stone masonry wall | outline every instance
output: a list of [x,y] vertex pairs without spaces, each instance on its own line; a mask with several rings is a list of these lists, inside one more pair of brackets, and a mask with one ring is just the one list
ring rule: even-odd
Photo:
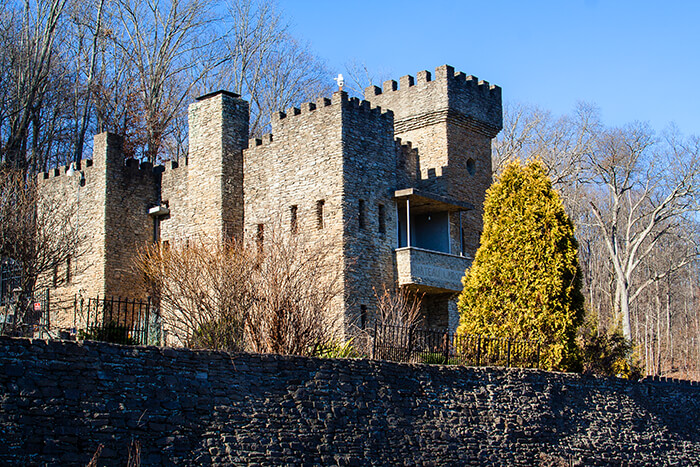
[[[118,211],[131,203],[124,203],[124,192],[119,187],[125,163],[121,150],[121,137],[103,132],[94,137],[93,159],[80,161],[72,178],[67,175],[68,166],[38,175],[41,198],[38,209],[59,209],[70,210],[78,237],[82,240],[77,257],[71,259],[71,274],[67,274],[66,267],[59,268],[55,274],[49,273],[40,279],[40,287],[49,287],[52,312],[52,326],[66,328],[83,325],[80,316],[75,316],[73,304],[76,297],[91,298],[120,293],[107,286],[112,270],[107,271],[107,256],[106,244],[109,239],[122,238],[126,240],[132,238],[131,232],[140,230],[144,225],[131,226]],[[119,249],[108,256],[115,259],[119,257]],[[108,228],[108,210],[112,225]],[[141,216],[147,217],[145,210]]]
[[125,160],[122,150],[122,138],[115,135],[108,135],[108,145],[106,167],[105,238],[105,283],[104,296],[134,299],[143,299],[145,295],[142,276],[134,267],[134,261],[139,251],[154,240],[154,219],[147,214],[149,209],[158,203],[157,183],[152,163],[140,163],[134,159]]
[[[57,311],[52,314],[52,325],[69,329],[79,323],[74,323],[73,306],[76,295],[80,292],[93,296],[104,295],[104,214],[105,184],[104,167],[95,166],[91,160],[83,160],[79,166],[86,180],[81,184],[79,172],[72,177],[66,176],[67,168],[63,167],[38,175],[38,186],[40,195],[38,209],[46,214],[56,210],[68,211],[76,228],[78,237],[83,239],[78,256],[71,259],[71,280],[67,280],[67,264],[40,277],[37,283],[39,290],[49,287],[52,309]],[[100,138],[95,138],[95,153],[101,149]]]
[[55,275],[50,273],[41,278],[41,286],[49,286],[52,312],[52,327],[69,328],[82,325],[81,317],[74,314],[74,301],[76,297],[89,298],[111,296],[129,298],[143,298],[143,292],[137,287],[140,283],[133,268],[133,258],[140,248],[153,240],[153,219],[148,216],[148,209],[157,203],[157,181],[151,164],[146,163],[140,164],[135,159],[125,160],[122,150],[122,137],[109,133],[102,133],[94,137],[93,159],[81,161],[72,177],[67,176],[67,168],[61,168],[39,175],[39,187],[42,200],[39,204],[39,209],[72,209],[72,220],[82,241],[76,258],[71,258],[71,273],[67,274],[67,267],[59,268]]
[[193,234],[190,230],[190,220],[193,216],[189,193],[189,181],[187,159],[182,158],[179,162],[171,161],[166,163],[165,168],[161,176],[161,203],[170,209],[169,214],[160,219],[160,240],[172,243],[183,241]]
[[[273,116],[272,134],[251,141],[244,154],[245,176],[244,184],[246,239],[251,240],[257,236],[259,224],[269,237],[270,229],[281,229],[286,235],[291,229],[291,211],[295,205],[297,232],[313,242],[325,242],[332,251],[344,282],[344,295],[336,306],[344,318],[345,330],[362,324],[361,309],[374,310],[375,290],[394,283],[393,249],[396,245],[396,220],[393,193],[396,187],[400,148],[394,140],[392,114],[370,106],[368,102],[348,98],[347,93],[337,92],[331,100],[323,99]],[[323,199],[323,228],[318,229],[318,201]]]
[[[368,313],[377,309],[377,296],[381,296],[384,286],[392,291],[396,282],[394,249],[398,246],[397,233],[397,214],[393,197],[399,175],[400,149],[393,137],[393,114],[384,109],[370,108],[370,102],[351,99],[344,106],[343,121],[343,143],[344,153],[343,174],[344,184],[343,205],[345,230],[343,239],[346,282],[346,320],[352,326],[370,328],[375,318]],[[363,320],[362,315],[363,308],[368,311]]]
[[[330,275],[343,281],[343,196],[343,158],[344,152],[342,136],[343,104],[348,97],[337,93],[330,99],[323,99],[272,116],[272,133],[250,141],[244,153],[244,196],[245,204],[244,225],[244,237],[246,241],[256,241],[259,225],[262,230],[263,241],[290,235],[292,228],[292,209],[295,205],[296,233],[303,240],[329,250],[328,257],[338,269]],[[333,308],[344,318],[344,301],[339,296]]]
[[647,465],[695,465],[700,457],[700,386],[687,383],[653,382],[638,383],[612,378],[598,378],[536,370],[416,365],[363,360],[324,360],[310,358],[120,346],[90,342],[44,341],[1,337],[0,342],[0,464],[5,465],[86,465],[101,444],[100,465],[125,465],[130,444],[138,440],[141,446],[141,465]]
[[[197,102],[190,105],[188,121],[190,130],[187,169],[187,197],[188,205],[181,207],[171,202],[170,209],[174,217],[176,210],[183,209],[187,215],[188,236],[197,236],[214,241],[241,236],[243,227],[243,165],[242,152],[248,140],[248,124],[249,114],[248,103],[232,93],[220,91],[198,98]],[[163,191],[163,197],[170,196],[169,192]]]

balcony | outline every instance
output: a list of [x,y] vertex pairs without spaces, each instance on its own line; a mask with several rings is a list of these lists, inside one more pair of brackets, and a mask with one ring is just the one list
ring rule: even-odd
[[395,250],[399,286],[412,286],[424,292],[458,292],[463,289],[461,281],[467,268],[471,266],[471,257],[461,256],[415,247],[403,247]]

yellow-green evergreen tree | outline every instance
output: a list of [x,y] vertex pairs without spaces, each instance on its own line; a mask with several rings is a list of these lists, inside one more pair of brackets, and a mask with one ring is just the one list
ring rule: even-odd
[[573,224],[565,212],[563,205],[546,174],[541,161],[530,161],[523,166],[517,162],[510,163],[487,192],[484,207],[484,228],[474,262],[463,280],[464,289],[459,299],[460,321],[458,335],[479,335],[537,340],[541,341],[540,360],[544,368],[566,370],[578,369],[579,361],[575,337],[584,315],[583,300]]

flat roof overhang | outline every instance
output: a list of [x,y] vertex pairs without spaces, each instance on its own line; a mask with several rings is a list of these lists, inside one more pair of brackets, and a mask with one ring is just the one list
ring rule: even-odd
[[454,212],[473,210],[474,206],[469,203],[459,201],[419,190],[415,188],[408,188],[394,191],[394,199],[399,200],[409,199],[410,203],[411,212],[416,214],[441,211]]

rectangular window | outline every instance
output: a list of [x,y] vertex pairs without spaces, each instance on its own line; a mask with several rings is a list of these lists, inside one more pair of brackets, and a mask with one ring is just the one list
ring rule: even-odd
[[58,283],[58,266],[59,265],[55,264],[53,270],[53,287],[57,287]]
[[264,224],[258,224],[257,227],[256,242],[258,250],[258,252],[262,252],[263,251],[264,241]]
[[298,226],[297,222],[297,213],[298,209],[297,205],[294,205],[290,207],[290,229],[291,233],[296,234]]
[[367,306],[365,305],[361,305],[360,310],[360,325],[361,329],[365,329],[367,325]]
[[359,201],[358,214],[359,228],[361,229],[365,229],[366,224],[365,205],[365,200],[361,199]]
[[386,218],[385,207],[383,204],[379,204],[378,207],[378,228],[379,232],[383,234],[386,233]]
[[318,200],[317,203],[316,209],[317,223],[317,227],[319,230],[324,228],[324,208],[325,200]]

